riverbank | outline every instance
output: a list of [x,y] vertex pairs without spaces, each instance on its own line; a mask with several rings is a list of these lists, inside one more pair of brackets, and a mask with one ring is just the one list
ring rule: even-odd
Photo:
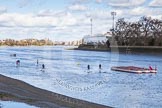
[[92,46],[80,46],[77,48],[72,49],[75,50],[80,50],[95,51],[103,51],[116,52],[120,52],[124,53],[122,52],[127,53],[162,53],[162,47],[160,46],[110,46],[110,48],[104,47],[98,47],[94,46],[90,45]]
[[0,100],[5,101],[14,101],[26,103],[32,105],[39,107],[48,108],[84,108],[110,108],[107,106],[101,105],[85,101],[73,98],[59,94],[55,93],[45,90],[32,86],[22,81],[11,78],[1,75],[0,76]]

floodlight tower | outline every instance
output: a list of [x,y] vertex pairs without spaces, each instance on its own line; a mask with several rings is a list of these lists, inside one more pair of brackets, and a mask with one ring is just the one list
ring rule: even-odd
[[112,43],[114,43],[114,24],[116,13],[117,12],[111,12],[112,18],[113,18],[112,29]]
[[91,23],[91,37],[92,35],[92,25],[93,27],[92,22],[93,21],[92,18],[90,19]]

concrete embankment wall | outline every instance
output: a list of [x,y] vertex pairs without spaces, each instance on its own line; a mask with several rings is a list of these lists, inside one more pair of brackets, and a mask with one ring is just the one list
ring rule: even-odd
[[110,46],[110,48],[108,48],[105,46],[101,46],[97,47],[99,46],[87,45],[89,46],[80,46],[77,48],[74,49],[76,50],[80,50],[95,51],[109,51],[113,52],[115,51],[123,53],[162,53],[162,47],[156,46]]
[[110,107],[93,103],[86,101],[73,98],[63,95],[59,94],[49,91],[38,88],[28,84],[22,81],[15,79],[11,78],[1,75],[0,76],[0,100],[11,101],[23,102],[29,104],[43,108],[110,108]]

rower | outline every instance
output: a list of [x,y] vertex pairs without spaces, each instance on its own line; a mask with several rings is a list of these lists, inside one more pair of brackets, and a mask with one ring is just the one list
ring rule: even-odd
[[20,66],[20,60],[17,60],[16,62],[16,66]]
[[153,69],[150,65],[149,68],[150,70],[154,70]]
[[14,57],[16,57],[16,54],[13,54]]
[[45,69],[45,65],[43,63],[42,65],[42,69]]
[[99,64],[99,73],[101,73],[101,64]]
[[90,65],[89,66],[88,64],[87,69],[90,70]]
[[99,69],[101,69],[101,64],[99,64]]
[[37,58],[37,67],[39,63],[39,62]]
[[10,54],[10,56],[15,57],[16,57],[16,54]]
[[157,66],[155,64],[155,71],[157,71]]

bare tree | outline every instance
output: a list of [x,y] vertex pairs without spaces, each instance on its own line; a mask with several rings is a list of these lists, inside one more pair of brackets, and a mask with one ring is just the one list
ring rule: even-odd
[[115,34],[115,38],[118,42],[118,45],[122,45],[137,46],[145,46],[152,45],[150,46],[157,45],[162,46],[162,21],[161,21],[157,19],[152,19],[151,17],[147,17],[143,16],[145,17],[141,17],[139,21],[135,22],[126,22],[123,17],[116,22]]

